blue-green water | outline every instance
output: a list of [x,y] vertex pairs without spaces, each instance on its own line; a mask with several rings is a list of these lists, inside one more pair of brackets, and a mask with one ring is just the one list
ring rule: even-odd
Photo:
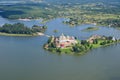
[[[120,44],[117,44],[106,47],[95,49],[82,56],[67,55],[63,54],[64,55],[54,54],[44,50],[43,48],[43,44],[46,43],[46,42],[48,38],[44,36],[32,37],[14,37],[0,36],[0,80],[120,80]],[[48,27],[48,30],[44,33],[48,35],[53,35],[57,36],[63,33],[67,35],[75,36],[79,38],[80,39],[85,39],[92,35],[93,34],[97,34],[109,36],[109,35],[114,36],[118,38],[120,38],[120,31],[113,28],[104,27],[100,27],[100,30],[91,32],[81,32],[81,30],[87,27],[94,26],[92,25],[83,25],[75,27],[70,27],[66,25],[62,24],[62,18],[58,18],[58,19],[51,20],[51,21],[47,23]],[[1,18],[0,19],[0,24],[9,23],[20,22],[18,21],[13,21]],[[27,25],[39,24],[39,20],[31,20],[33,21],[29,21],[23,22]],[[60,32],[55,33],[52,31],[56,29]]]

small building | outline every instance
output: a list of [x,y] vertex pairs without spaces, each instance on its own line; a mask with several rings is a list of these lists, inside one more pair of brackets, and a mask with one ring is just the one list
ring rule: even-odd
[[96,35],[92,35],[87,41],[92,44],[93,43],[95,39],[105,39],[105,37],[104,36]]

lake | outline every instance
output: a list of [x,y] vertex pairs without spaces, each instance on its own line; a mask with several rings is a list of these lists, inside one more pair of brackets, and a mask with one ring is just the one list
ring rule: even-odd
[[[16,37],[0,36],[0,80],[120,80],[120,44],[115,44],[107,47],[97,48],[99,49],[94,49],[86,53],[85,55],[81,56],[70,55],[62,54],[62,55],[49,52],[44,50],[43,48],[43,44],[47,42],[48,38],[44,36],[30,37]],[[63,33],[66,35],[75,36],[79,39],[86,39],[92,35],[97,34],[109,36],[114,36],[118,38],[120,38],[120,30],[114,29],[115,28],[103,27],[98,27],[101,29],[97,31],[87,32],[80,31],[86,28],[94,25],[88,24],[82,25],[74,27],[69,27],[68,25],[62,24],[63,18],[58,18],[47,22],[48,29],[45,33],[45,34],[58,36],[62,34]],[[30,27],[35,24],[41,25],[39,20],[24,21],[16,20],[10,20],[0,17],[0,25],[2,25],[5,23],[10,23],[23,22],[25,25]],[[56,29],[59,31],[56,33],[52,32]]]
[[6,0],[8,1],[4,0],[1,0],[0,3],[0,5],[11,5],[19,3],[24,3],[26,1],[19,1],[15,0],[17,1],[13,0]]

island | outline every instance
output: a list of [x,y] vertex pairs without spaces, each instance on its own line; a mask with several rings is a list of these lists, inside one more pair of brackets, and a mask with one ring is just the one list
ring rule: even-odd
[[100,29],[97,27],[89,27],[82,30],[82,31],[86,32],[91,31],[95,31]]
[[9,36],[34,36],[43,35],[43,33],[47,28],[48,27],[44,25],[42,26],[34,25],[30,28],[26,26],[22,23],[8,24],[7,23],[2,26],[0,26],[0,35]]
[[61,36],[57,37],[52,36],[49,38],[47,43],[45,44],[44,45],[44,49],[45,49],[51,52],[63,53],[70,54],[77,54],[82,55],[86,53],[87,52],[92,49],[97,48],[104,46],[108,46],[112,44],[114,44],[120,42],[120,39],[114,38],[116,37],[109,36],[109,37],[98,35],[92,35],[89,39],[85,40],[79,40],[75,37],[71,36],[65,36],[63,33]]

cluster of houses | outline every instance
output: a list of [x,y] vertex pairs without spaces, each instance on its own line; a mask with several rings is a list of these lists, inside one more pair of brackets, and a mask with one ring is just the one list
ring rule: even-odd
[[76,37],[70,36],[65,36],[63,33],[61,36],[57,37],[53,37],[54,41],[55,44],[57,48],[63,48],[70,47],[78,42],[77,41],[75,38]]
[[98,35],[92,35],[87,41],[87,42],[92,43],[93,43],[95,39],[106,39],[106,37]]
[[[93,43],[95,39],[101,39],[105,40],[107,37],[99,35],[92,35],[87,41],[87,42],[92,43]],[[111,37],[111,40],[115,41],[119,39],[114,38],[116,37]]]

